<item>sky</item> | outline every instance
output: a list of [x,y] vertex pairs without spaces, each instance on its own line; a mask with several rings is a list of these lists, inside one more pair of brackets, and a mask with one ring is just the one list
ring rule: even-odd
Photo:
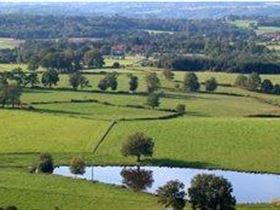
[[0,2],[36,2],[40,3],[45,2],[280,2],[280,0],[268,0],[270,1],[264,0],[245,0],[247,1],[241,0],[0,0]]

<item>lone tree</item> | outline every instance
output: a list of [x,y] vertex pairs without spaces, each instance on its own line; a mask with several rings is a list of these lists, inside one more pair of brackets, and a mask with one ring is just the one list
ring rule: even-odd
[[254,91],[258,90],[258,87],[259,89],[261,83],[261,79],[259,75],[260,74],[255,73],[251,73],[248,78],[247,87],[249,90]]
[[86,163],[85,162],[82,158],[78,157],[75,157],[71,160],[70,165],[70,170],[72,174],[79,175],[83,175],[85,172]]
[[275,94],[280,95],[280,85],[278,84],[276,84],[273,89],[273,94]]
[[205,82],[205,87],[206,91],[211,92],[215,91],[217,89],[218,85],[218,84],[215,78],[213,77],[212,77]]
[[272,93],[274,88],[273,84],[272,83],[269,79],[264,79],[262,83],[261,84],[261,91],[265,93]]
[[122,182],[128,187],[132,190],[136,192],[142,191],[147,189],[151,187],[154,181],[152,175],[152,171],[148,170],[140,169],[140,167],[137,167],[137,169],[130,168],[128,169],[124,168],[121,172],[121,175],[123,178]]
[[236,78],[235,82],[234,83],[235,86],[243,88],[247,88],[248,78],[244,75],[243,74],[239,74]]
[[132,93],[135,92],[135,91],[138,87],[138,77],[133,75],[129,75],[129,89]]
[[69,84],[74,88],[72,89],[77,90],[79,86],[82,88],[83,88],[89,84],[89,82],[86,77],[81,74],[80,72],[75,72],[77,73],[70,74],[69,77]]
[[152,139],[152,138],[146,136],[142,133],[139,133],[139,132],[132,135],[130,135],[124,143],[121,150],[122,155],[126,157],[127,156],[136,156],[137,158],[137,162],[140,162],[141,160],[141,156],[152,156],[153,153],[154,143]]
[[174,78],[174,74],[171,70],[167,69],[163,70],[163,73],[162,73],[165,78],[170,81],[172,81]]
[[160,100],[159,94],[154,93],[150,93],[147,98],[147,105],[150,106],[154,109],[154,108],[159,106],[160,104],[159,98]]
[[234,210],[236,202],[235,198],[231,195],[233,190],[231,183],[227,180],[222,177],[217,176],[210,174],[211,175],[205,174],[199,174],[192,179],[191,183],[191,187],[188,189],[189,201],[191,204],[193,209],[197,209],[206,210],[206,209],[213,210]]
[[198,91],[200,87],[200,84],[197,76],[195,75],[197,74],[191,73],[186,73],[184,79],[183,83],[183,87],[185,91],[194,92]]
[[59,75],[57,71],[52,69],[50,69],[46,71],[42,74],[42,78],[41,81],[44,86],[48,86],[50,89],[53,85],[57,85],[57,83],[59,80]]
[[174,210],[182,210],[187,202],[184,200],[185,194],[184,188],[184,184],[180,182],[177,180],[173,181],[171,181],[167,182],[164,186],[160,187],[159,188],[157,191],[158,198],[158,202],[163,205],[164,205],[165,208],[170,207]]
[[53,160],[51,155],[47,153],[41,153],[39,157],[39,162],[37,168],[37,172],[46,173],[50,173],[50,174],[52,173],[54,169]]
[[145,80],[146,78],[147,91],[150,93],[155,91],[159,89],[160,85],[160,79],[158,78],[156,73],[152,72],[151,72],[147,74]]

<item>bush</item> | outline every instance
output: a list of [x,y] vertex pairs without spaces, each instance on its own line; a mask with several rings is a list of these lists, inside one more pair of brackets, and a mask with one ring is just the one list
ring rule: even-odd
[[186,201],[185,203],[184,196],[185,198],[184,184],[180,182],[177,180],[173,181],[171,181],[167,182],[164,186],[160,187],[157,191],[158,198],[158,202],[165,206],[166,208],[171,207],[175,210],[181,210],[184,208]]
[[116,68],[117,69],[121,67],[120,63],[118,62],[114,62],[112,66],[112,68]]
[[212,92],[216,90],[218,86],[218,84],[215,78],[213,77],[212,77],[206,81],[205,84],[206,91]]
[[178,104],[176,107],[176,112],[182,112],[182,113],[186,111],[186,106],[183,104]]
[[148,95],[147,100],[147,105],[152,107],[153,108],[158,107],[160,104],[159,98],[159,94],[153,93],[152,93]]
[[54,169],[53,161],[51,155],[47,153],[41,153],[39,157],[39,162],[37,168],[37,172],[46,173],[52,173]]
[[77,176],[77,174],[82,175],[85,173],[85,169],[86,165],[84,160],[83,159],[78,157],[75,157],[71,160],[70,165],[70,170],[72,174],[76,174]]

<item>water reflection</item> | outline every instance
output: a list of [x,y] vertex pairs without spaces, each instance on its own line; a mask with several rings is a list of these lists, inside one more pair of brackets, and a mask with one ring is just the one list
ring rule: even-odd
[[124,168],[120,173],[123,178],[122,182],[129,188],[133,190],[134,191],[143,191],[147,189],[147,188],[151,188],[154,181],[153,176],[153,172],[150,170],[148,170],[140,169],[140,167],[135,168]]
[[[238,203],[248,203],[267,202],[271,202],[273,199],[280,198],[280,175],[266,174],[262,174],[244,173],[232,171],[212,170],[203,169],[181,168],[157,167],[150,167],[141,167],[141,170],[151,171],[153,182],[151,185],[147,185],[144,190],[151,193],[155,193],[158,187],[162,186],[171,180],[179,180],[185,184],[185,190],[189,189],[191,180],[195,175],[203,173],[210,174],[214,174],[218,176],[222,176],[230,181],[233,187],[233,194],[236,198]],[[94,167],[87,167],[83,176],[78,176],[76,177],[99,181],[104,183],[120,185],[126,184],[129,187],[127,183],[131,182],[124,183],[124,177],[121,175],[123,170],[136,169],[138,167],[123,167],[115,166],[101,167],[98,166]],[[75,177],[75,175],[71,174],[69,168],[63,166],[55,169],[54,174],[66,176]]]

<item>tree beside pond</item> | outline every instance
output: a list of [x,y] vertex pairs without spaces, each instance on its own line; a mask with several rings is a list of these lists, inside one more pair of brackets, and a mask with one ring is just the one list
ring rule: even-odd
[[75,157],[71,160],[70,165],[70,170],[72,174],[79,175],[83,175],[85,172],[86,163],[85,162],[82,158],[78,157]]
[[191,182],[191,186],[188,190],[189,201],[191,204],[193,209],[208,210],[214,210],[218,209],[223,210],[235,210],[236,199],[232,195],[233,189],[231,183],[227,180],[222,177],[217,176],[210,174],[199,174],[193,178]]
[[164,186],[160,187],[159,188],[156,192],[157,192],[158,200],[158,202],[164,206],[166,208],[170,207],[174,210],[182,210],[185,206],[186,202],[184,198],[185,198],[184,184],[180,182],[177,180],[173,181],[171,181],[167,182]]
[[51,174],[53,172],[54,168],[53,160],[51,155],[48,153],[41,153],[39,156],[39,162],[37,166],[37,172],[44,173],[49,173]]
[[141,156],[151,157],[153,155],[154,143],[152,139],[152,138],[147,136],[142,133],[139,132],[129,136],[122,146],[121,152],[123,156],[136,156],[137,158],[137,162],[140,162],[141,160]]
[[137,169],[130,168],[128,169],[124,168],[121,172],[121,176],[123,177],[123,184],[124,184],[132,190],[136,192],[142,191],[146,189],[151,187],[154,181],[153,179],[152,172],[153,171],[148,170],[140,169],[140,167],[135,168]]

